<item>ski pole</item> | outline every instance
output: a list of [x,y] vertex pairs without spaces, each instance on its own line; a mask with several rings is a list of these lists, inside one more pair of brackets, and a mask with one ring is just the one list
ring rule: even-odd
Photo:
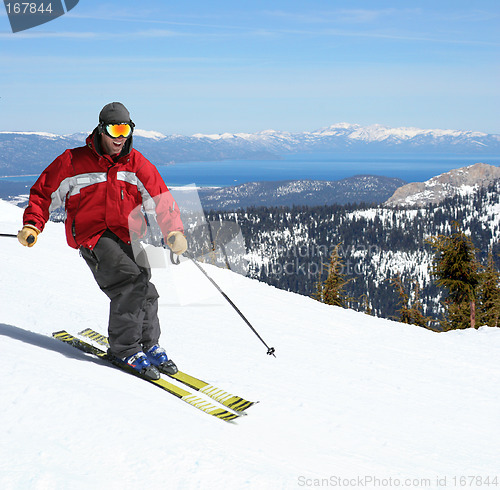
[[[0,237],[4,237],[17,238],[17,235],[15,234],[8,234],[0,233]],[[35,239],[33,235],[32,235],[30,235],[27,239],[27,241],[30,245]]]
[[[212,284],[240,316],[247,325],[254,333],[265,346],[267,349],[267,354],[275,357],[275,347],[269,347],[249,321],[234,303],[220,287],[208,274],[194,257],[193,254],[185,253],[186,257],[190,259],[195,265],[207,278]],[[172,263],[176,265],[180,263],[179,257],[177,257],[177,262],[174,258],[174,253],[170,250],[170,258]]]

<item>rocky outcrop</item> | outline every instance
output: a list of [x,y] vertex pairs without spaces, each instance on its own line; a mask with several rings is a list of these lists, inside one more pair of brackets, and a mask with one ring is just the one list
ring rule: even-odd
[[419,182],[407,184],[397,189],[394,193],[384,204],[394,206],[422,206],[432,203],[438,203],[446,198],[459,194],[463,194],[472,192],[478,188],[487,186],[497,179],[500,179],[500,167],[495,166],[483,163],[477,163],[470,166],[452,170],[432,178],[425,182]]

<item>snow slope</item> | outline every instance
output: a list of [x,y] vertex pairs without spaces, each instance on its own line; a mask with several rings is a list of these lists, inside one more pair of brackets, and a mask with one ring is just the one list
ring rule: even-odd
[[[126,489],[145,488],[188,489],[286,489],[317,486],[384,487],[437,488],[437,478],[446,478],[451,488],[455,476],[499,477],[500,429],[500,329],[485,328],[441,334],[317,303],[311,299],[288,293],[224,270],[206,267],[271,346],[276,347],[277,359],[265,355],[265,349],[229,306],[216,296],[202,276],[169,268],[154,270],[153,278],[160,292],[160,315],[163,327],[162,343],[181,369],[259,403],[234,424],[208,416],[153,386],[50,338],[51,331],[67,329],[74,333],[88,326],[105,333],[108,304],[77,251],[66,246],[62,224],[49,223],[33,249],[22,248],[15,239],[0,239],[1,281],[0,345],[3,360],[0,387],[0,489]],[[0,231],[14,234],[19,227],[22,210],[0,200]],[[475,479],[468,488],[481,488]],[[181,274],[192,279],[183,284]]]

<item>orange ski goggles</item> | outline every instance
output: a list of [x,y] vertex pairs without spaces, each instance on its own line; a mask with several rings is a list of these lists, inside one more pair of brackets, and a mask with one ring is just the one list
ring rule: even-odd
[[133,128],[131,124],[127,123],[121,124],[106,124],[105,129],[106,134],[112,138],[117,138],[122,137],[127,138],[132,134]]

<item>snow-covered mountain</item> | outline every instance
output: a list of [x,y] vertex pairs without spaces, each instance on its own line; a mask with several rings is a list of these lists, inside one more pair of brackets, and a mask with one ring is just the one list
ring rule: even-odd
[[387,205],[396,206],[423,206],[434,203],[438,203],[449,197],[459,194],[469,194],[480,188],[486,187],[497,179],[500,179],[500,167],[495,166],[482,163],[478,163],[473,165],[461,168],[455,169],[432,178],[425,182],[410,183],[398,188],[390,198],[386,202]]
[[[271,130],[249,133],[195,134],[191,136],[175,135],[165,135],[159,132],[135,129],[135,146],[157,164],[168,164],[173,162],[223,160],[228,159],[275,159],[290,153],[339,151],[374,152],[392,151],[474,153],[493,153],[500,150],[500,135],[468,131],[408,128],[392,128],[379,125],[364,126],[342,123],[313,131],[296,133]],[[63,136],[47,133],[25,132],[0,132],[0,174],[7,175],[37,173],[67,148],[83,145],[87,133],[79,133]]]
[[402,179],[384,177],[372,175],[357,175],[352,177],[336,181],[300,180],[289,181],[253,182],[216,189],[199,189],[201,201],[205,209],[234,209],[255,206],[310,206],[366,202],[370,203],[381,203],[398,188],[406,183]]
[[496,146],[500,143],[500,135],[489,135],[485,133],[468,131],[433,129],[424,129],[409,127],[393,128],[377,124],[369,126],[362,126],[357,124],[339,123],[310,132],[295,133],[271,130],[262,131],[255,133],[240,133],[232,134],[228,133],[207,135],[201,134],[196,134],[192,136],[201,140],[223,141],[235,143],[245,141],[249,143],[282,152],[286,150],[298,150],[338,147],[353,147],[357,145],[371,145],[379,143],[389,146],[404,146],[408,144],[415,147],[424,146],[436,146],[449,145],[459,148],[463,145],[473,148],[487,146],[492,144]]
[[[77,252],[65,245],[63,225],[50,222],[35,246],[27,250],[14,239],[0,239],[1,281],[0,340],[3,373],[0,383],[0,488],[11,490],[30,488],[110,489],[137,488],[202,489],[227,488],[268,490],[333,486],[370,489],[383,487],[436,488],[467,482],[468,488],[482,488],[486,477],[497,478],[500,447],[500,396],[500,329],[487,328],[439,333],[325,305],[207,265],[208,270],[270,344],[276,347],[277,359],[265,355],[265,349],[205,279],[188,270],[156,269],[152,277],[160,292],[161,342],[182,369],[260,403],[250,409],[248,416],[232,424],[209,417],[154,386],[111,367],[49,337],[53,331],[64,328],[76,333],[87,326],[106,333],[108,301]],[[0,230],[14,234],[19,227],[22,210],[0,200]],[[174,288],[173,273],[178,281],[190,277],[189,287]],[[179,295],[189,299],[179,303]]]

